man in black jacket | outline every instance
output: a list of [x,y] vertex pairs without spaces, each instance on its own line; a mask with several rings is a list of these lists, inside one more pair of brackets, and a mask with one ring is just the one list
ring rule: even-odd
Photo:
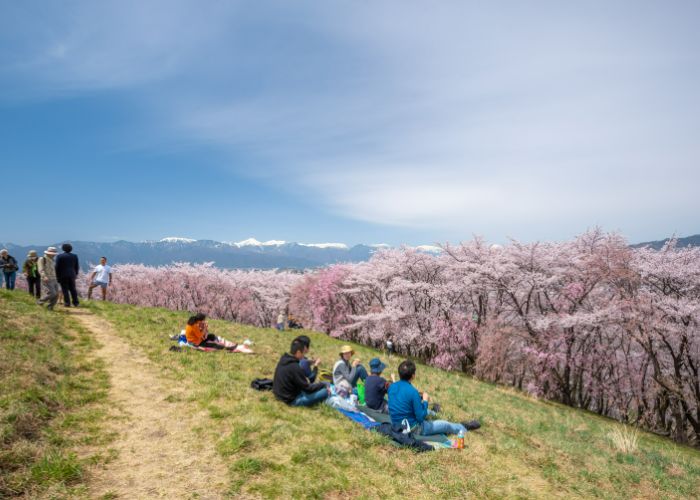
[[76,279],[79,272],[79,263],[77,255],[71,253],[72,249],[72,244],[66,243],[62,245],[63,254],[58,255],[55,259],[55,267],[57,280],[61,286],[65,307],[70,307],[71,300],[74,307],[78,307],[79,303],[76,287]]
[[325,400],[329,394],[329,388],[322,382],[311,384],[298,363],[304,356],[305,345],[296,338],[291,344],[290,353],[285,353],[280,359],[276,368],[273,383],[273,392],[278,399],[291,406],[311,406]]

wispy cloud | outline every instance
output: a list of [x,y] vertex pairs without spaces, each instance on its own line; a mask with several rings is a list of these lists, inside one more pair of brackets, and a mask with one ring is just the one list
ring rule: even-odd
[[[19,49],[3,74],[28,79],[43,92],[128,89],[136,103],[151,110],[153,136],[216,148],[246,162],[232,160],[227,167],[309,195],[335,213],[380,224],[439,228],[442,234],[467,235],[473,231],[492,236],[533,234],[548,226],[555,238],[597,223],[618,229],[637,228],[637,219],[652,215],[661,234],[671,221],[700,207],[692,187],[700,182],[699,153],[695,132],[699,129],[700,37],[692,21],[700,12],[693,2],[679,3],[674,10],[635,2],[574,6],[557,3],[492,5],[459,2],[434,5],[410,2],[268,4],[261,6],[181,2],[97,3],[47,13],[31,22],[31,36],[19,34],[19,27],[4,38],[21,38]],[[14,18],[25,18],[19,7]]]

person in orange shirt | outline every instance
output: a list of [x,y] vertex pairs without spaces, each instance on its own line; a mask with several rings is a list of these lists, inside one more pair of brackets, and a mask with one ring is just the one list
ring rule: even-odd
[[199,313],[188,319],[187,325],[185,331],[187,342],[199,347],[218,349],[226,349],[234,352],[249,353],[253,353],[247,346],[235,344],[213,334],[209,332],[205,314]]

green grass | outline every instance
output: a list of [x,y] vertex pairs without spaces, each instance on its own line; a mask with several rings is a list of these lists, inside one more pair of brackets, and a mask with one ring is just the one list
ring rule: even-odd
[[101,461],[94,456],[78,456],[75,451],[89,445],[105,444],[110,439],[102,433],[103,409],[100,404],[106,399],[108,380],[103,366],[89,355],[96,345],[87,331],[81,328],[62,312],[51,313],[37,306],[24,291],[9,292],[2,290],[0,297],[0,498],[16,496],[61,498],[85,496],[84,473],[86,466]]
[[[467,497],[492,498],[513,497],[688,498],[700,496],[700,452],[655,435],[639,432],[636,452],[624,454],[618,451],[611,436],[620,424],[589,413],[548,402],[539,401],[510,389],[495,386],[458,374],[419,365],[416,385],[442,404],[445,418],[456,420],[479,418],[483,424],[482,430],[468,434],[466,450],[443,450],[421,454],[392,446],[382,437],[366,431],[328,407],[291,408],[276,401],[271,393],[261,393],[248,388],[253,377],[271,377],[278,358],[298,332],[280,332],[211,320],[210,330],[233,340],[252,339],[255,343],[256,356],[223,353],[169,352],[169,336],[183,328],[187,314],[168,311],[92,302],[90,308],[113,323],[124,340],[141,349],[185,395],[162,395],[167,400],[184,400],[209,412],[210,422],[192,430],[213,441],[230,472],[230,494],[266,497]],[[306,332],[312,339],[312,355],[322,357],[325,367],[330,367],[341,343],[320,333]],[[365,363],[378,352],[359,345],[354,348]],[[386,374],[396,370],[401,358],[383,358],[389,367]]]
[[[229,496],[332,498],[462,497],[495,498],[510,497],[691,498],[700,496],[700,452],[651,434],[639,432],[635,447],[624,454],[615,443],[621,425],[589,413],[528,397],[513,390],[477,381],[465,376],[419,365],[416,385],[442,404],[445,417],[454,420],[479,418],[485,426],[467,436],[465,450],[444,450],[421,454],[395,447],[382,437],[366,431],[328,407],[291,408],[276,401],[271,393],[261,393],[248,388],[253,377],[271,376],[278,358],[298,332],[278,332],[212,320],[210,329],[233,340],[253,339],[256,356],[223,353],[169,352],[169,336],[183,327],[187,314],[93,302],[86,307],[109,320],[125,342],[143,351],[172,383],[173,393],[158,395],[168,402],[188,404],[210,416],[191,431],[212,443],[229,471]],[[104,445],[113,437],[103,431],[108,380],[103,366],[90,355],[96,345],[89,334],[61,311],[52,314],[35,306],[26,294],[2,292],[0,301],[0,496],[67,498],[87,496],[85,483],[90,467],[113,459]],[[332,365],[341,342],[315,332],[306,332],[312,339],[312,355],[323,357],[325,367]],[[358,355],[366,362],[378,353],[357,345]],[[402,358],[383,358],[389,366],[387,373],[395,370]],[[103,450],[86,456],[84,449]]]

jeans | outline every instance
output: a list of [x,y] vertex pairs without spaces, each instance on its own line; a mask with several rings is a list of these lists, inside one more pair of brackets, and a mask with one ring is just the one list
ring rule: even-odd
[[43,282],[44,294],[37,302],[41,304],[47,303],[49,309],[53,309],[53,308],[58,300],[59,286],[57,280],[48,280]]
[[78,306],[79,304],[78,296],[76,288],[75,278],[60,278],[60,284],[63,295],[64,305],[68,307],[69,305],[70,307],[71,299],[74,306]]
[[36,297],[37,299],[41,297],[41,281],[40,277],[33,277],[29,276],[31,277],[27,277],[27,282],[28,286],[29,294]]
[[356,368],[355,374],[351,380],[350,381],[354,388],[357,384],[358,380],[362,380],[365,381],[368,375],[367,371],[366,370],[363,365],[358,365]]
[[292,403],[292,406],[311,406],[326,400],[328,396],[327,388],[325,387],[313,393],[307,393],[302,391]]
[[3,271],[6,288],[9,290],[14,290],[15,287],[16,271],[12,271],[14,272],[4,272]]
[[425,436],[437,434],[457,434],[462,430],[466,435],[467,429],[461,424],[457,424],[442,420],[433,420],[429,421],[427,420],[423,422],[420,434]]

